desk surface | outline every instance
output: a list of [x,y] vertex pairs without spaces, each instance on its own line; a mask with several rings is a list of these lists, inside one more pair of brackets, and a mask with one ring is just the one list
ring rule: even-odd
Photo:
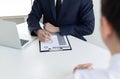
[[[16,49],[0,46],[0,79],[67,79],[72,73],[72,69],[77,65],[81,63],[93,63],[93,67],[96,69],[100,69],[108,67],[108,63],[110,58],[110,55],[108,51],[102,48],[98,47],[94,45],[71,36],[68,36],[70,42],[72,47],[72,50],[70,51],[49,52],[43,53],[39,52],[39,46],[38,39],[37,39],[27,46],[20,50],[21,49]],[[22,26],[25,25],[27,24],[22,24]]]

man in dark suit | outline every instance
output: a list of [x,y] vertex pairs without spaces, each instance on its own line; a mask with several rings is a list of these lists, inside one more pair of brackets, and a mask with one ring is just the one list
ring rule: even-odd
[[[29,28],[30,31],[32,35],[37,35],[40,41],[47,41],[51,39],[51,32],[58,32],[62,35],[70,35],[74,36],[83,40],[85,40],[83,36],[87,35],[92,34],[92,33],[94,29],[94,20],[93,5],[92,0],[35,0],[33,5],[32,10],[29,15],[27,20]],[[38,24],[41,18],[43,14],[43,22],[45,30],[41,29],[40,25]]]

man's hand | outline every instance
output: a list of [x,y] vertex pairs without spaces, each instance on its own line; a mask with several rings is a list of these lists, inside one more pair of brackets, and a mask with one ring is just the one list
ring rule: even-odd
[[36,35],[37,33],[38,39],[42,42],[43,42],[51,40],[51,34],[48,32],[44,30],[37,30]]
[[93,69],[92,64],[88,63],[89,64],[81,64],[77,66],[73,69],[73,74],[76,70],[83,69],[92,70]]
[[55,32],[60,32],[59,27],[55,27],[55,26],[49,23],[45,23],[44,26],[46,31],[47,30],[48,32],[57,33]]

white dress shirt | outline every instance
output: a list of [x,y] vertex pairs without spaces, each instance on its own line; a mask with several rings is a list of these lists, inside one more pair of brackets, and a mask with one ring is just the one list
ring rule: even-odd
[[[55,7],[56,5],[57,0],[55,0]],[[60,1],[63,3],[63,0]]]
[[77,79],[120,79],[120,54],[117,54],[113,56],[111,60],[111,66],[107,69],[103,71],[87,70],[77,70],[74,75],[74,78]]

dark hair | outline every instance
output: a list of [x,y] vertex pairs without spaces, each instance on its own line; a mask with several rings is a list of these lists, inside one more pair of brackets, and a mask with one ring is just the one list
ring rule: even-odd
[[120,39],[120,0],[102,0],[102,9],[101,7],[102,12],[102,16],[105,16],[107,19],[112,25]]

